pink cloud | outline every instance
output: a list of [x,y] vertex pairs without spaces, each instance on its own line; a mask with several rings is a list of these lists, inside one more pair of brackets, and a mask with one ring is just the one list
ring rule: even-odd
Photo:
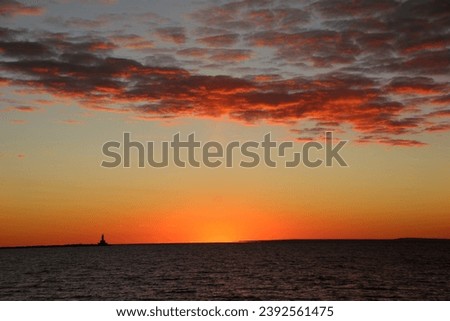
[[28,6],[14,0],[2,0],[0,3],[0,16],[4,16],[27,15],[39,15],[43,14],[44,10],[42,7],[34,6]]

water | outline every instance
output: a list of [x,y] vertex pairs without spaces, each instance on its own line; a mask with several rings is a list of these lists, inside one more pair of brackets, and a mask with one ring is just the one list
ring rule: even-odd
[[128,245],[104,247],[69,247],[4,249],[0,250],[0,300],[7,300],[450,300],[450,241],[410,241],[304,241],[221,244]]

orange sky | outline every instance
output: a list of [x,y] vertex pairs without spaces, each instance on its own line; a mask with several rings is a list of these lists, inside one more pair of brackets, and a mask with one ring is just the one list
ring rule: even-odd
[[[362,5],[358,2],[330,7],[330,2],[324,0],[284,4],[268,1],[226,1],[219,3],[174,0],[145,2],[90,2],[80,7],[76,2],[42,4],[11,1],[0,4],[0,34],[0,222],[0,246],[83,243],[96,243],[103,232],[110,243],[180,242],[224,242],[263,239],[311,239],[428,237],[450,238],[450,152],[449,57],[449,29],[446,11],[413,2]],[[323,141],[324,131],[332,131],[336,140],[349,140],[342,153],[350,167],[289,168],[260,165],[255,168],[178,168],[172,164],[166,168],[102,168],[102,145],[111,140],[120,141],[124,132],[129,132],[136,141],[168,141],[178,132],[184,139],[192,132],[202,142],[261,141],[269,131],[277,142],[293,141],[298,149],[309,140]]]

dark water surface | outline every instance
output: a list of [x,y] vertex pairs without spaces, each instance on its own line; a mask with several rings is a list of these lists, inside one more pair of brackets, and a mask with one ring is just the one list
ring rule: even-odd
[[219,244],[128,245],[104,247],[67,247],[4,249],[0,250],[0,300],[7,300],[450,300],[450,241],[301,241]]

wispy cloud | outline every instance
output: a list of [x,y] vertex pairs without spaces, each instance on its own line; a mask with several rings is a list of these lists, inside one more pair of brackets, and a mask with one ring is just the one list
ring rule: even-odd
[[25,5],[18,1],[12,0],[2,0],[0,3],[0,16],[9,17],[9,16],[22,15],[39,15],[43,14],[44,10],[42,7]]
[[78,125],[83,124],[83,122],[79,120],[71,119],[67,119],[59,121],[63,124],[72,125]]
[[224,47],[231,46],[237,43],[239,39],[239,35],[237,34],[222,34],[220,35],[210,36],[197,39],[197,41],[208,46],[215,47]]
[[34,112],[39,110],[39,108],[30,106],[14,106],[16,107],[12,107],[8,110],[14,110],[22,112]]
[[182,44],[186,42],[186,36],[185,31],[183,27],[166,27],[164,28],[160,28],[156,30],[156,35],[161,39],[167,42],[172,42],[176,44]]
[[9,121],[11,122],[9,123],[16,125],[22,125],[26,123],[28,121],[24,120],[18,119],[13,119]]

